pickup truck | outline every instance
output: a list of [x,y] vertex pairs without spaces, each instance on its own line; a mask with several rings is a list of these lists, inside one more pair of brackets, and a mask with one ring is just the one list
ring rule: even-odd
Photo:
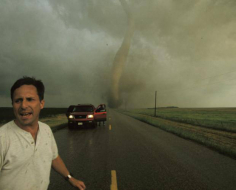
[[66,114],[68,121],[68,125],[69,129],[76,128],[84,126],[85,127],[95,127],[97,126],[97,122],[104,121],[102,122],[106,121],[106,108],[105,104],[101,104],[96,108],[91,104],[79,104],[77,105],[71,105],[67,110]]

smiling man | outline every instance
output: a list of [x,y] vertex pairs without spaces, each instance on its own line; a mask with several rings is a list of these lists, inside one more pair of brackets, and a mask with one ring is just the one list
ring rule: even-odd
[[11,89],[11,96],[13,108],[15,116],[15,120],[11,121],[0,128],[0,190],[45,190],[48,188],[51,168],[52,167],[74,186],[81,190],[86,188],[83,182],[72,177],[58,153],[57,146],[52,132],[49,126],[39,121],[39,115],[44,106],[44,86],[42,82],[34,78],[24,77],[15,82]]

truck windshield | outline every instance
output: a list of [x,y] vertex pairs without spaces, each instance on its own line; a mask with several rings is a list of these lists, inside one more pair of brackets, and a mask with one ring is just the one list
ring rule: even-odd
[[89,106],[80,106],[78,107],[74,107],[73,112],[93,112],[94,111],[93,107]]

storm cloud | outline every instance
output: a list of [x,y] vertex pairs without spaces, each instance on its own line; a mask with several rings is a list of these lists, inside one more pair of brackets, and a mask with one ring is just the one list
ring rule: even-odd
[[[235,106],[236,82],[236,27],[235,12],[236,4],[235,0],[218,0],[214,1],[196,0],[191,1],[183,0],[178,1],[168,0],[126,0],[133,14],[135,25],[135,29],[125,67],[121,77],[120,88],[121,95],[128,107],[152,107],[154,103],[154,95],[157,90],[157,106],[198,107],[206,107]],[[42,80],[46,87],[45,101],[47,107],[66,107],[71,104],[84,103],[91,103],[97,105],[101,103],[107,103],[113,61],[125,35],[128,25],[128,20],[125,12],[121,5],[119,0],[88,1],[78,0],[26,0],[12,1],[2,0],[0,6],[0,106],[11,106],[10,95],[11,85],[19,78],[26,75],[35,77]]]

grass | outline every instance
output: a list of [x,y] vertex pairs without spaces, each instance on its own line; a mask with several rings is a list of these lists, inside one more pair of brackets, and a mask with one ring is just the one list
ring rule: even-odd
[[47,117],[40,119],[40,121],[47,124],[52,128],[58,126],[58,125],[67,124],[67,118],[65,114],[57,114],[59,115],[55,115],[52,117]]
[[[157,117],[173,121],[195,125],[204,127],[231,132],[236,132],[236,108],[159,108],[156,112]],[[134,110],[129,110],[129,112],[142,114],[152,116],[154,115],[154,109],[132,109]]]
[[54,114],[49,117],[45,117],[40,119],[41,122],[45,123],[50,126],[53,132],[54,132],[59,129],[64,127],[67,126],[67,122],[68,122],[67,118],[65,114]]
[[[153,117],[154,113],[154,109],[136,109],[125,111],[127,110],[118,110],[118,111],[144,122],[160,128],[164,130],[172,133],[184,138],[189,139],[204,145],[217,151],[236,159],[236,131],[233,123],[236,124],[235,120],[233,117],[233,113],[235,113],[236,109],[187,109],[175,108],[169,109],[163,108],[157,110],[158,114],[157,113],[158,117]],[[207,121],[205,123],[204,117]],[[228,117],[229,121],[226,119]]]
[[[67,109],[68,108],[46,108],[42,109],[40,114],[40,118],[39,120],[46,123],[51,127],[53,128],[53,127],[67,123],[67,119],[65,114]],[[1,107],[0,110],[0,126],[1,126],[6,123],[14,119],[15,117],[13,113],[13,109],[11,108]]]

